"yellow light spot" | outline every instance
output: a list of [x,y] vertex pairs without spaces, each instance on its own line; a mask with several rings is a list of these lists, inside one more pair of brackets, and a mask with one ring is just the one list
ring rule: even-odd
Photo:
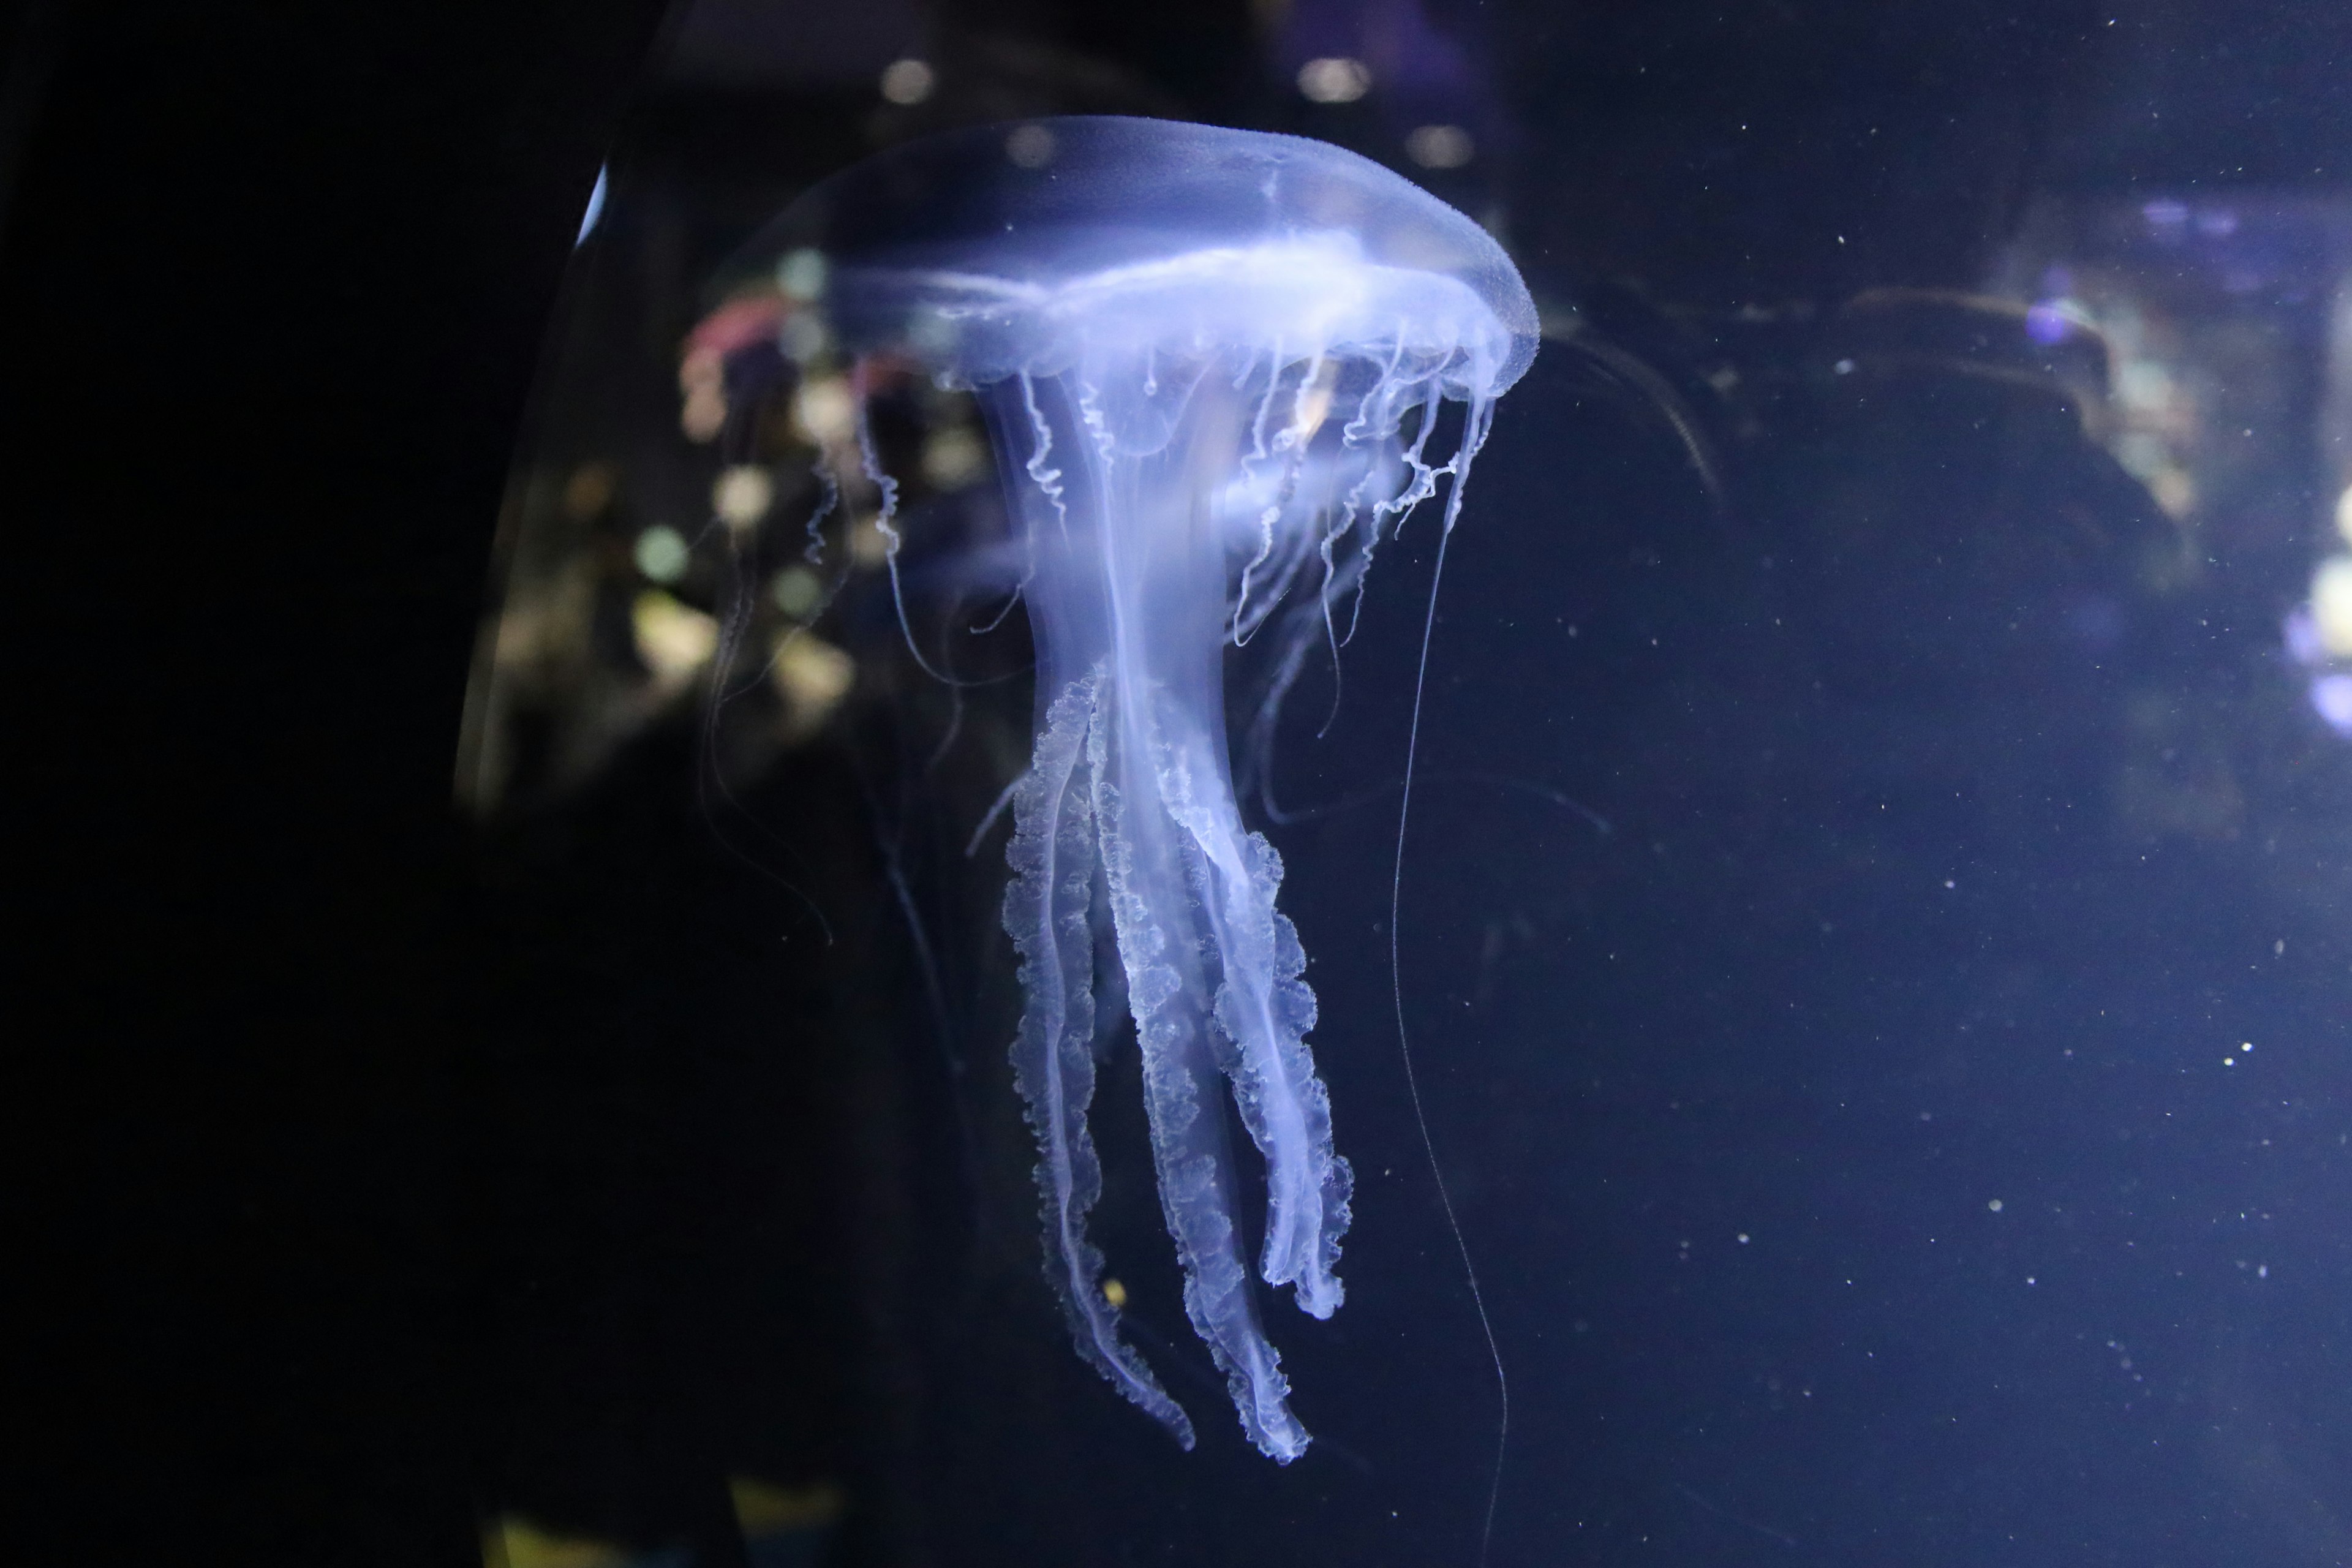
[[1108,1278],[1103,1281],[1102,1289],[1105,1300],[1115,1309],[1123,1309],[1128,1300],[1128,1293],[1122,1282],[1115,1278]]
[[632,1555],[619,1544],[590,1537],[558,1534],[519,1516],[506,1516],[484,1527],[482,1543],[485,1568],[622,1568]]
[[841,1488],[829,1480],[801,1487],[785,1487],[751,1478],[730,1477],[729,1487],[738,1523],[747,1539],[811,1530],[833,1523],[844,1511],[845,1498]]
[[855,661],[845,651],[813,635],[796,628],[782,634],[776,646],[772,668],[775,687],[786,704],[786,731],[796,739],[819,730],[853,689],[856,676]]
[[860,519],[849,528],[847,539],[851,558],[858,565],[870,568],[882,566],[890,554],[889,540],[881,528],[878,517],[870,515]]
[[793,399],[793,421],[799,434],[814,445],[827,447],[844,444],[854,437],[856,428],[856,406],[846,383],[839,376],[823,376],[804,381]]
[[986,475],[989,468],[989,453],[979,437],[968,426],[957,426],[940,430],[926,440],[921,458],[922,473],[929,483],[944,491],[967,488]]
[[679,602],[670,595],[651,589],[638,596],[632,608],[632,626],[635,650],[658,688],[671,692],[686,685],[714,653],[718,640],[717,620]]
[[2313,578],[2311,603],[2313,615],[2322,642],[2329,653],[2337,658],[2352,658],[2352,556],[2336,556],[2323,563]]
[[773,500],[773,482],[766,470],[754,465],[737,465],[725,469],[712,487],[712,509],[731,529],[743,530],[758,523],[766,514]]
[[1313,58],[1301,67],[1296,79],[1301,95],[1314,102],[1327,104],[1352,102],[1363,97],[1371,85],[1371,73],[1363,62],[1345,56]]

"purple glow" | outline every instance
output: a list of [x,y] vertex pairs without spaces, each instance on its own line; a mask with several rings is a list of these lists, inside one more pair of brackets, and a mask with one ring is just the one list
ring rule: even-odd
[[2308,605],[2299,605],[2286,616],[2283,628],[2285,646],[2291,657],[2305,668],[2315,668],[2326,661],[2326,654],[2315,616]]
[[2142,209],[2144,216],[2152,226],[2161,229],[2176,229],[2186,223],[2189,217],[2189,210],[2185,204],[2171,200],[2158,200],[2146,203]]
[[2315,710],[2338,734],[2352,738],[2352,674],[2332,674],[2315,679],[2310,685],[2310,700]]
[[2025,327],[2027,334],[2035,342],[2045,345],[2053,345],[2065,339],[2073,330],[2073,324],[2063,311],[2058,302],[2046,300],[2030,307],[2027,312]]

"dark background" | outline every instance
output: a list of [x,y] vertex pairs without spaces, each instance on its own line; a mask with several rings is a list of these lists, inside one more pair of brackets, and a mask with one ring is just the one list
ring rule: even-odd
[[658,5],[181,6],[94,3],[22,5],[7,13],[0,337],[18,681],[8,706],[17,805],[11,814],[10,1206],[27,1223],[10,1275],[14,1377],[7,1556],[20,1562],[450,1563],[476,1560],[472,1228],[462,1195],[472,1047],[454,962],[469,939],[448,765],[498,499],[585,193],[656,37]]
[[[525,418],[593,172],[681,170],[764,199],[928,121],[874,122],[867,42],[782,5],[768,55],[742,35],[656,73],[656,5],[153,8],[87,2],[15,10],[0,107],[0,363],[16,627],[13,1154],[19,1436],[9,1554],[29,1562],[475,1562],[482,1521],[512,1510],[584,1534],[740,1561],[727,1477],[840,1485],[849,1503],[826,1548],[853,1562],[1467,1561],[1492,1445],[1492,1384],[1383,1034],[1386,809],[1320,816],[1278,836],[1326,1014],[1324,1055],[1363,1191],[1339,1321],[1273,1320],[1319,1451],[1285,1473],[1240,1448],[1213,1394],[1170,1373],[1205,1436],[1184,1458],[1068,1357],[1029,1259],[1017,1162],[972,1179],[960,1128],[1005,1155],[1002,1055],[975,1001],[968,1086],[947,1079],[889,875],[903,854],[970,997],[989,995],[986,883],[948,854],[976,776],[943,806],[903,795],[905,737],[871,721],[776,774],[750,805],[809,845],[841,943],[809,960],[804,915],[718,845],[692,800],[693,732],[655,732],[578,798],[485,837],[451,813],[450,765],[501,494],[519,445],[561,438]],[[2293,563],[2156,596],[2137,572],[2163,525],[2052,394],[2004,397],[1965,376],[1895,378],[1863,408],[1815,373],[1841,344],[1826,328],[1729,327],[1741,303],[1842,300],[1872,285],[1974,286],[2036,191],[2345,190],[2352,24],[2325,7],[1959,5],[1432,9],[1483,48],[1496,153],[1443,193],[1507,205],[1525,266],[1695,406],[1722,469],[1715,497],[1640,395],[1556,345],[1506,405],[1449,566],[1408,882],[1406,981],[1437,1141],[1493,1305],[1516,1398],[1495,1561],[2336,1562],[2352,1549],[2345,1424],[2345,773],[2263,686]],[[950,6],[906,17],[942,68],[940,121],[1112,107],[1378,139],[1374,120],[1307,121],[1244,6]],[[1327,801],[1395,770],[1427,531],[1383,562],[1334,740],[1282,751],[1286,795]],[[2244,805],[2231,832],[2168,837],[2114,805],[2149,694],[2214,738]],[[1463,781],[1522,775],[1592,805],[1614,830]],[[1150,1196],[1107,1199],[1108,1245],[1151,1257]],[[1106,1079],[1106,1163],[1139,1169],[1111,1113],[1133,1085]]]

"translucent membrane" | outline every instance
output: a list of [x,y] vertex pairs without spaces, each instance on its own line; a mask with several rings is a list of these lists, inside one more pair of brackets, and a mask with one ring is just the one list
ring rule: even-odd
[[[1192,1424],[1121,1333],[1085,1222],[1102,1182],[1086,1117],[1094,1087],[1096,931],[1110,924],[1138,1035],[1162,1209],[1184,1269],[1187,1314],[1224,1373],[1244,1431],[1264,1453],[1286,1463],[1308,1444],[1263,1326],[1234,1223],[1236,1174],[1220,1098],[1228,1091],[1265,1165],[1267,1205],[1257,1274],[1320,1320],[1342,1303],[1337,1261],[1349,1217],[1350,1168],[1334,1149],[1330,1102],[1306,1040],[1317,1016],[1296,931],[1276,907],[1280,857],[1240,821],[1227,752],[1222,661],[1302,579],[1319,596],[1299,629],[1344,641],[1352,588],[1383,534],[1451,476],[1444,509],[1450,530],[1496,400],[1533,358],[1533,304],[1500,247],[1455,210],[1374,163],[1321,142],[1195,125],[1104,118],[1054,120],[936,138],[866,162],[814,190],[782,218],[770,242],[825,256],[824,304],[834,336],[853,355],[910,358],[945,384],[975,390],[988,418],[1019,540],[1023,590],[1037,647],[1037,733],[1031,770],[1016,789],[1004,921],[1020,952],[1025,1005],[1012,1059],[1037,1141],[1047,1270],[1083,1356],[1190,1447]],[[1427,451],[1444,400],[1465,404],[1459,446],[1440,462]],[[895,552],[891,481],[862,441]]]

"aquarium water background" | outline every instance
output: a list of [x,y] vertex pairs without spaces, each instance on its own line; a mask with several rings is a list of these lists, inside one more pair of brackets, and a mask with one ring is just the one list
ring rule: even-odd
[[[479,829],[499,1043],[480,1071],[498,1135],[480,1193],[497,1237],[483,1551],[494,1563],[2331,1563],[2352,1548],[2352,25],[2316,5],[2007,15],[1979,6],[1612,8],[1374,0],[1142,14],[967,5],[828,12],[705,0],[679,12],[595,193],[515,468],[457,785]],[[869,406],[882,467],[900,480],[904,626],[856,450],[858,398],[817,327],[822,277],[796,252],[743,264],[751,237],[815,181],[914,136],[1068,113],[1127,113],[1311,135],[1388,164],[1486,226],[1527,276],[1545,339],[1478,458],[1437,599],[1395,944],[1425,1124],[1407,1093],[1388,962],[1397,809],[1440,508],[1381,545],[1338,668],[1318,650],[1265,724],[1252,723],[1283,645],[1256,639],[1225,658],[1242,816],[1276,847],[1321,1016],[1310,1037],[1355,1181],[1344,1308],[1326,1321],[1261,1303],[1312,1447],[1281,1468],[1250,1447],[1185,1320],[1147,1146],[1133,1037],[1106,1039],[1093,1125],[1107,1180],[1093,1222],[1130,1342],[1200,1431],[1189,1454],[1080,1361],[1038,1258],[1032,1142],[1006,1057],[1021,1016],[998,803],[1031,755],[1031,642],[987,550],[1007,525],[991,446],[971,397],[911,381]],[[1424,1123],[1493,1331],[1492,1354],[1422,1141]],[[820,562],[804,552],[825,458],[842,481]]]

